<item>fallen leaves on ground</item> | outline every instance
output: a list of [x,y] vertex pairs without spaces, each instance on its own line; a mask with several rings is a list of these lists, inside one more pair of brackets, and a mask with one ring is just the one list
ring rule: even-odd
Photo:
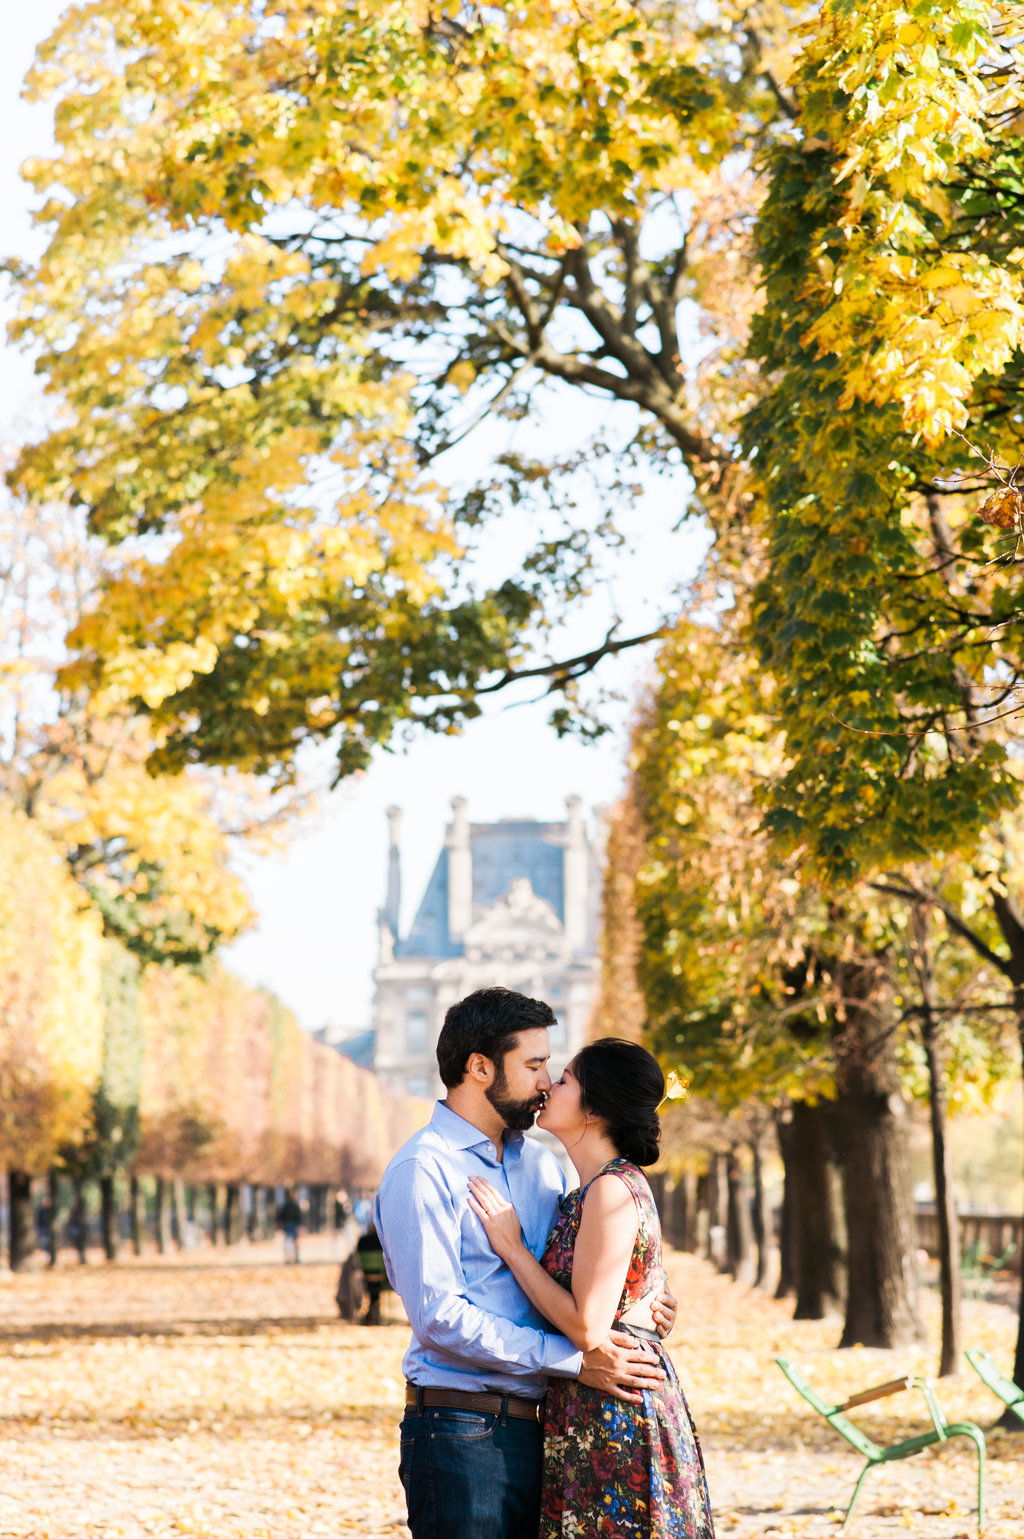
[[[360,1534],[375,1539],[406,1533],[397,1469],[397,1429],[402,1393],[401,1360],[409,1334],[396,1299],[386,1298],[386,1323],[378,1329],[338,1323],[332,1306],[337,1264],[326,1240],[308,1243],[303,1266],[284,1267],[270,1246],[130,1262],[116,1268],[63,1266],[54,1272],[0,1278],[0,1535],[5,1539],[103,1539],[190,1535],[202,1539],[293,1539]],[[792,1322],[790,1305],[731,1282],[697,1257],[672,1255],[668,1272],[683,1305],[671,1348],[702,1438],[720,1539],[816,1539],[836,1534],[861,1461],[791,1390],[772,1361],[777,1354],[791,1355],[817,1387],[835,1400],[901,1372],[933,1372],[938,1322],[935,1298],[925,1300],[930,1346],[894,1353],[834,1349],[840,1321]],[[961,1440],[869,1474],[850,1539],[958,1539],[974,1533],[975,1474],[971,1446]],[[1022,1539],[1024,1428],[1020,1436],[989,1432],[989,1539]],[[972,1299],[965,1304],[965,1338],[1010,1365],[1015,1313],[1005,1305]],[[920,1395],[904,1394],[859,1410],[859,1424],[880,1442],[909,1435],[929,1425]],[[991,1428],[1000,1408],[973,1373],[937,1386],[947,1416]]]

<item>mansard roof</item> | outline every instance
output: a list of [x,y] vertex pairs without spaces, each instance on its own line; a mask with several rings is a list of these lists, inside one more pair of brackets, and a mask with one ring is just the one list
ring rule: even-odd
[[[566,823],[508,819],[493,823],[469,824],[473,882],[473,922],[505,896],[516,879],[528,878],[534,894],[548,902],[560,921],[564,923],[563,851]],[[451,938],[448,926],[448,851],[442,847],[407,938],[397,941],[395,957],[427,957],[441,959],[463,955],[463,941]]]

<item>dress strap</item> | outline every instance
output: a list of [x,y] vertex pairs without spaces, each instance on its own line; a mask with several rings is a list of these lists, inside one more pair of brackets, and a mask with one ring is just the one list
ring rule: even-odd
[[579,1191],[579,1194],[582,1199],[591,1184],[613,1168],[616,1164],[628,1163],[622,1156],[618,1156],[605,1164]]

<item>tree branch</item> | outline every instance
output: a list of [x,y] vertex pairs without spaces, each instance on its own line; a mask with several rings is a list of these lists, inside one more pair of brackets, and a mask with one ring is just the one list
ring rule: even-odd
[[601,644],[587,652],[566,660],[522,669],[508,668],[494,683],[474,689],[473,694],[480,695],[496,692],[521,679],[547,677],[551,680],[547,693],[551,693],[572,680],[588,673],[605,657],[660,638],[667,633],[667,625],[646,634],[617,640],[613,639],[616,627],[612,627]]
[[[914,883],[902,876],[891,881],[871,881],[868,885],[877,892],[899,898],[906,902],[923,902],[935,908],[942,913],[949,927],[972,947],[976,953],[1006,976],[1011,976],[1011,964],[992,950],[983,940],[950,905],[937,894]],[[897,880],[904,885],[894,885]]]

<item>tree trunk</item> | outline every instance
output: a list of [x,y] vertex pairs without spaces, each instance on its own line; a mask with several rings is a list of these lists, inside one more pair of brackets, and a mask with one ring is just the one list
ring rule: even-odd
[[[1013,1376],[1014,1382],[1019,1386],[1024,1387],[1024,1265],[1021,1267],[1021,1287],[1018,1310],[1018,1330],[1015,1353]],[[1022,1057],[1024,1062],[1024,990],[1018,989],[1014,991],[1017,998],[1017,1015]],[[1008,1409],[1001,1418],[999,1425],[1020,1433],[1022,1429],[1021,1422]]]
[[207,1193],[209,1212],[209,1237],[212,1245],[216,1246],[221,1242],[222,1234],[220,1215],[219,1188],[217,1183],[209,1182],[207,1186]]
[[100,1177],[102,1241],[107,1262],[113,1262],[117,1260],[119,1244],[117,1203],[114,1177],[108,1173]]
[[230,1182],[226,1187],[224,1213],[224,1237],[226,1245],[233,1246],[238,1242],[241,1236],[241,1210],[239,1185]]
[[145,1206],[138,1175],[134,1172],[130,1178],[129,1201],[130,1235],[132,1248],[134,1256],[142,1256],[142,1236],[144,1224],[144,1212]]
[[940,1281],[942,1320],[939,1377],[955,1375],[960,1371],[961,1341],[961,1289],[959,1224],[955,1200],[951,1154],[946,1136],[946,1099],[943,1078],[942,1045],[937,1035],[926,1035],[922,1021],[924,1046],[929,1080],[933,1169],[939,1237]]
[[680,1195],[682,1203],[679,1222],[680,1232],[680,1248],[687,1253],[695,1253],[697,1249],[697,1177],[695,1172],[687,1170],[682,1175],[680,1185]]
[[796,1298],[794,1319],[824,1319],[830,1308],[836,1307],[842,1292],[842,1251],[835,1185],[831,1178],[833,1156],[830,1124],[831,1108],[822,1100],[815,1104],[801,1101],[793,1102],[789,1136],[792,1179],[792,1255]]
[[35,1252],[37,1241],[35,1222],[32,1205],[31,1176],[26,1171],[8,1170],[9,1224],[9,1264],[12,1272],[19,1272],[27,1268]]
[[191,1206],[182,1178],[175,1177],[171,1189],[173,1201],[173,1221],[174,1241],[179,1251],[186,1249],[190,1245],[188,1224],[194,1223],[194,1193]]
[[792,1109],[788,1107],[776,1113],[775,1121],[778,1144],[783,1166],[783,1192],[779,1220],[780,1271],[774,1298],[782,1299],[796,1292],[797,1267],[796,1248],[797,1230],[795,1212],[796,1167],[795,1140],[792,1123]]
[[895,1049],[895,1024],[885,956],[839,963],[835,974],[842,998],[834,1044],[836,1071],[836,1121],[841,1158],[848,1236],[848,1287],[846,1315],[840,1346],[899,1347],[921,1340],[923,1333],[918,1311],[915,1228],[907,1148],[907,1115],[900,1091]]
[[665,1233],[669,1243],[678,1249],[683,1249],[686,1229],[687,1209],[687,1193],[684,1180],[681,1178],[666,1189],[666,1201],[668,1213],[668,1223]]
[[[1013,1001],[1022,1056],[1024,1062],[1024,918],[1015,901],[997,891],[993,894],[992,906],[1010,954],[1008,963],[1003,966],[1013,985]],[[1022,1267],[1018,1315],[1018,1328],[1012,1377],[1018,1385],[1024,1386],[1024,1267]],[[1024,1427],[1008,1408],[1000,1419],[999,1426],[1006,1431],[1023,1432]]]
[[766,1239],[767,1228],[766,1219],[766,1200],[761,1139],[757,1136],[750,1145],[752,1159],[753,1193],[752,1223],[754,1243],[756,1247],[756,1261],[754,1286],[759,1287],[764,1283],[767,1268]]
[[86,1183],[80,1175],[73,1178],[73,1198],[72,1215],[75,1244],[80,1264],[87,1264],[88,1227],[89,1220],[88,1211],[88,1197]]
[[[1012,1378],[1017,1385],[1024,1387],[1024,1265],[1021,1274],[1021,1285],[1018,1308],[1018,1327]],[[1014,1002],[1023,1064],[1024,1060],[1024,984],[1014,981]],[[1005,1431],[1021,1433],[1024,1428],[1013,1412],[1007,1409],[999,1420],[998,1426]],[[1024,957],[1018,957],[1018,947],[1024,953],[1024,926],[1018,925],[1017,945],[1012,946],[1015,963],[1024,967]],[[1001,914],[1000,918],[1005,934],[1007,929],[1006,922]]]
[[721,1271],[727,1270],[728,1189],[727,1156],[723,1153],[717,1153],[711,1156],[708,1187],[709,1207],[709,1228],[708,1249],[709,1257]]
[[711,1184],[710,1171],[700,1174],[697,1180],[696,1197],[695,1232],[696,1238],[695,1251],[711,1260],[710,1235],[711,1215],[710,1217]]
[[256,1185],[249,1185],[249,1203],[247,1213],[247,1237],[250,1243],[255,1243],[258,1233],[258,1205],[260,1188]]
[[51,1269],[57,1266],[60,1242],[60,1221],[61,1217],[60,1184],[58,1172],[52,1168],[48,1173],[48,1202],[50,1218],[48,1237],[48,1264]]
[[929,941],[929,916],[925,904],[915,904],[911,914],[912,955],[920,989],[922,1006],[921,1031],[929,1081],[933,1174],[939,1237],[939,1254],[942,1321],[939,1377],[959,1373],[961,1350],[961,1294],[959,1225],[955,1202],[951,1155],[946,1135],[947,1106],[944,1072],[944,1050],[939,1019],[936,1013],[937,995]]
[[726,1158],[727,1186],[727,1221],[726,1268],[736,1280],[748,1280],[752,1270],[752,1232],[749,1199],[746,1175],[741,1162],[738,1149],[731,1148]]
[[157,1176],[155,1184],[154,1213],[154,1228],[157,1250],[160,1255],[166,1254],[170,1245],[170,1205],[168,1201],[168,1184],[163,1176]]

